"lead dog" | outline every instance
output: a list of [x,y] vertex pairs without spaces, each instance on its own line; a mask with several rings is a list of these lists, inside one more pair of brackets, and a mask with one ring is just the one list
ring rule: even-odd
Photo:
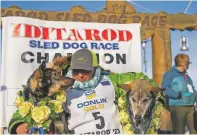
[[127,98],[127,99],[129,102],[129,107],[130,119],[134,127],[136,127],[137,131],[135,131],[139,134],[145,133],[148,127],[150,122],[151,122],[151,118],[152,110],[155,104],[155,98],[157,93],[161,91],[166,90],[161,88],[155,87],[154,87],[146,80],[138,79],[131,82],[129,82],[125,84],[118,84],[118,87],[123,89],[126,94]]
[[[53,64],[47,67],[46,63],[43,61],[39,68],[35,70],[31,76],[29,78],[27,82],[27,86],[25,89],[25,100],[29,100],[27,99],[32,98],[36,101],[33,102],[38,102],[43,99],[41,98],[48,97],[53,97],[53,95],[63,89],[66,90],[74,84],[74,79],[62,76],[61,73],[61,68],[66,62],[66,58],[57,58],[51,63]],[[65,134],[69,133],[67,119],[68,115],[65,111],[61,113],[59,113],[59,118],[60,116],[61,120],[56,121],[55,120],[51,126],[51,130],[56,134]],[[68,109],[67,108],[65,104],[63,104],[63,105],[64,110]]]

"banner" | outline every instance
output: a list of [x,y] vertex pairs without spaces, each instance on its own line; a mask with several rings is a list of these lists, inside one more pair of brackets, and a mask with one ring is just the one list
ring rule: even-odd
[[20,90],[22,85],[26,84],[28,78],[39,65],[44,60],[49,63],[53,58],[60,55],[72,55],[77,50],[81,48],[86,48],[96,52],[99,63],[103,68],[112,70],[110,71],[119,73],[126,72],[141,72],[142,70],[141,50],[140,29],[140,24],[116,24],[98,23],[76,22],[47,21],[36,19],[21,17],[4,17],[2,20],[2,33],[3,37],[2,52],[2,74],[1,85],[7,90],[3,93],[5,99],[4,104],[5,108],[0,110],[5,119],[3,122],[6,127],[10,118],[15,111],[14,101],[15,99],[16,91]]

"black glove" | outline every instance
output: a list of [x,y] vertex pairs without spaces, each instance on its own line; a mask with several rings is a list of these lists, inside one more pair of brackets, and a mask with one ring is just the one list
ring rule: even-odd
[[182,97],[182,92],[179,92],[177,98],[177,99],[181,99]]

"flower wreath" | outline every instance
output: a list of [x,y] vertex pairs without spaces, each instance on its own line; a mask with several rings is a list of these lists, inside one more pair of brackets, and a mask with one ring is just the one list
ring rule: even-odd
[[62,104],[66,102],[66,92],[63,90],[62,90],[55,94],[52,98],[48,97],[45,97],[38,102],[34,102],[36,101],[32,98],[28,99],[30,100],[25,101],[24,90],[22,90],[18,92],[17,95],[15,102],[18,110],[17,111],[15,115],[17,115],[23,119],[24,119],[24,121],[28,123],[28,128],[30,129],[30,133],[36,133],[43,134],[45,129],[46,130],[49,131],[51,123],[56,120],[60,120],[59,116],[58,114],[62,112],[63,112],[63,108]]
[[[126,134],[135,134],[135,130],[133,125],[132,124],[130,120],[128,108],[128,101],[126,97],[126,94],[118,98],[118,105],[120,113],[120,120],[123,127],[123,132]],[[145,134],[157,134],[158,129],[160,128],[161,122],[161,116],[163,105],[163,103],[162,103],[157,99],[162,98],[163,95],[160,93],[158,93],[156,97],[156,100],[155,105],[153,109],[152,118],[150,125]]]

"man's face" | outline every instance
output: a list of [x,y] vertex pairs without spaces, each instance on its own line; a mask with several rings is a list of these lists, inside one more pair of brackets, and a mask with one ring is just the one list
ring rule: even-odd
[[82,82],[86,82],[92,79],[94,72],[95,71],[90,71],[79,69],[73,69],[73,74],[72,72],[73,78],[74,79],[77,81]]
[[189,63],[188,63],[183,66],[186,72],[187,69],[188,71],[189,66]]
[[186,62],[181,66],[183,71],[183,72],[187,70],[188,70],[190,62]]

